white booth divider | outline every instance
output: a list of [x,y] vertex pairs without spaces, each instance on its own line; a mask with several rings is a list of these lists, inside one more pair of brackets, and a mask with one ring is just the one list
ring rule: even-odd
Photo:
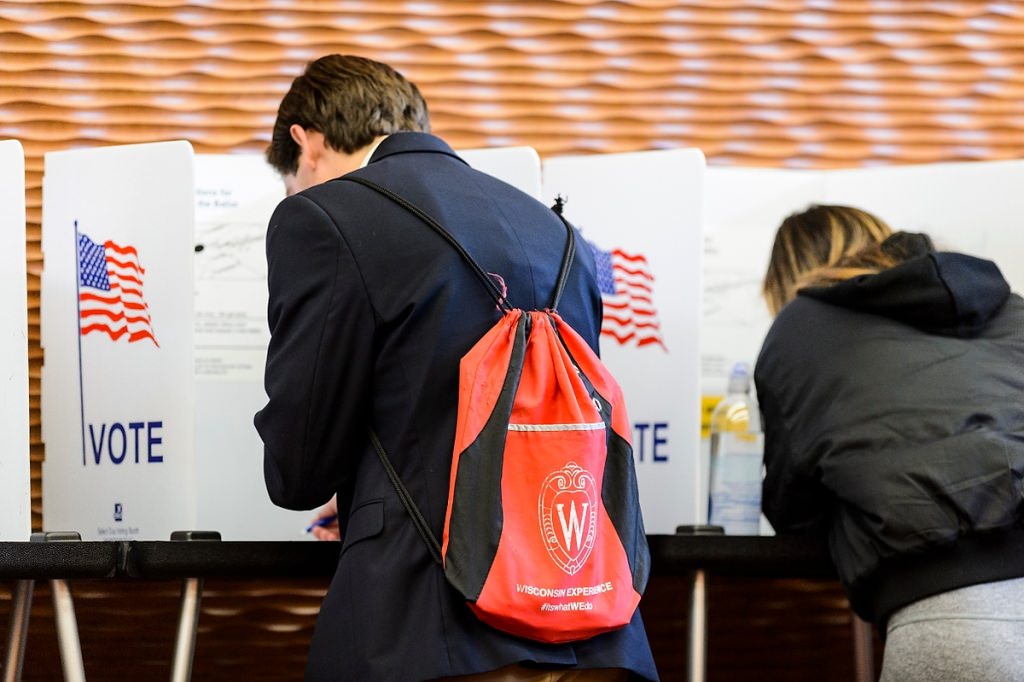
[[761,295],[762,283],[776,229],[784,217],[822,199],[826,179],[815,171],[782,171],[771,169],[721,168],[709,166],[706,173],[704,222],[704,283],[701,325],[701,385],[703,394],[719,397],[724,393],[731,368],[736,361],[744,361],[753,364],[771,320],[769,311]]
[[[269,216],[284,193],[280,180],[257,154],[193,156],[187,143],[180,142],[48,153],[44,180],[43,393],[45,460],[44,510],[47,529],[79,530],[85,539],[165,539],[173,529],[198,528],[220,531],[225,539],[296,539],[310,514],[276,509],[267,497],[262,479],[262,447],[251,420],[265,400],[262,378],[267,342],[264,237]],[[603,357],[622,384],[630,407],[635,455],[648,532],[671,533],[678,524],[703,522],[706,509],[699,431],[702,393],[707,404],[723,392],[729,367],[738,360],[753,363],[771,320],[759,292],[775,229],[784,217],[813,203],[847,203],[876,213],[896,228],[929,232],[941,245],[996,260],[1016,291],[1024,287],[1024,244],[1014,221],[1024,213],[1024,161],[813,171],[705,167],[699,150],[683,150],[552,158],[541,164],[534,149],[524,147],[461,151],[468,163],[515,185],[549,205],[562,195],[567,218],[581,229],[598,262],[606,309],[602,340]],[[0,171],[13,177],[2,186],[13,198],[0,205],[0,225],[24,226],[23,184],[21,146],[0,142]],[[27,481],[27,417],[21,455],[0,452],[0,467],[23,467],[0,477],[0,494],[13,480]],[[24,237],[3,254],[12,260],[2,275],[24,285]],[[27,490],[11,531],[0,524],[0,533],[24,534],[29,522]],[[16,394],[27,412],[27,378]],[[24,317],[24,286],[19,305],[9,304]]]
[[308,522],[310,513],[287,511],[273,505],[267,494],[263,478],[263,445],[253,425],[253,415],[266,404],[263,377],[269,334],[267,323],[267,268],[265,250],[266,229],[273,210],[285,194],[281,178],[256,154],[195,155],[196,242],[195,247],[195,321],[196,451],[197,523],[202,529],[217,530],[225,540],[298,539],[299,532]]
[[29,427],[26,269],[26,234],[24,153],[20,142],[12,140],[0,141],[0,316],[5,321],[0,337],[0,431],[3,437],[3,446],[0,450],[0,541],[27,541],[31,531],[31,509]]
[[771,321],[760,290],[776,229],[785,217],[816,203],[849,205],[871,212],[886,221],[893,229],[929,233],[940,249],[959,251],[996,261],[1015,292],[1024,291],[1024,237],[1019,224],[1024,217],[1024,161],[1003,161],[936,164],[821,171],[708,167],[704,223],[706,232],[704,307],[701,344],[702,390],[707,395],[723,394],[730,366],[737,361],[754,362]]
[[[45,469],[44,506],[46,529],[78,530],[84,539],[166,539],[174,529],[218,530],[225,540],[289,540],[299,538],[311,514],[278,509],[270,502],[263,483],[261,442],[253,426],[253,414],[266,403],[262,380],[267,347],[265,231],[271,214],[284,195],[283,183],[258,154],[193,155],[187,143],[175,142],[50,153],[45,166],[43,246],[47,262],[43,280],[44,412]],[[468,150],[463,155],[471,164],[539,196],[541,165],[534,149],[522,148]]]
[[999,266],[1014,292],[1024,293],[1024,232],[1021,227],[1024,215],[1024,160],[989,162],[953,163],[832,171],[828,172],[826,202],[852,205],[870,211],[888,222],[893,229],[931,234],[940,250],[957,251],[993,260]]
[[[815,204],[841,204],[866,210],[885,220],[893,229],[929,233],[940,249],[959,251],[996,261],[1015,292],[1024,292],[1024,239],[1019,224],[1024,214],[1024,161],[936,164],[824,171],[709,167],[706,174],[705,229],[705,282],[701,337],[701,384],[705,424],[710,407],[724,394],[730,366],[740,360],[753,366],[772,320],[760,293],[776,229],[785,217]],[[702,461],[707,462],[708,438],[702,440]],[[770,532],[768,524],[762,520],[762,534]]]
[[502,148],[487,148],[460,150],[456,152],[472,167],[500,179],[537,199],[541,199],[542,184],[541,179],[541,159],[533,147],[504,147]]
[[193,348],[193,307],[194,205],[192,148],[184,141],[47,153],[45,160],[43,191],[43,244],[45,267],[42,284],[43,438],[46,445],[43,498],[45,530],[75,530],[88,540],[167,539],[173,530],[195,527],[195,478]]
[[704,156],[693,149],[553,158],[543,161],[543,195],[548,204],[563,196],[566,217],[578,227],[595,256],[605,309],[601,340],[602,358],[622,386],[633,425],[633,446],[646,528],[649,533],[674,533],[677,525],[698,523],[703,505],[699,498],[698,347],[702,277],[702,247],[701,208],[703,200]]
[[[196,323],[195,330],[198,523],[202,528],[219,531],[225,540],[292,540],[300,537],[312,514],[279,509],[269,501],[263,480],[263,445],[253,425],[253,414],[266,403],[263,374],[269,335],[266,316],[267,299],[265,233],[271,214],[284,195],[283,183],[259,154],[196,155],[195,159],[196,197]],[[460,153],[471,165],[503,179],[536,196],[540,193],[540,161],[535,151],[527,147],[467,150]]]

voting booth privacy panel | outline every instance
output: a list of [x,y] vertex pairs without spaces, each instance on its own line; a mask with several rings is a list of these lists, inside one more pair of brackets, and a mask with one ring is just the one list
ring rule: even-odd
[[540,199],[542,194],[541,161],[537,152],[531,147],[519,146],[521,147],[485,148],[461,150],[457,152],[470,166],[498,178],[535,198]]
[[16,140],[0,140],[0,317],[4,322],[0,335],[0,432],[3,438],[3,446],[0,450],[0,541],[26,541],[31,531],[30,488],[28,350],[27,337],[25,176],[23,147]]
[[885,220],[893,229],[929,233],[940,250],[958,251],[996,261],[1014,291],[1024,292],[1024,238],[1019,227],[1024,213],[1024,161],[956,163],[822,171],[728,168],[707,168],[705,200],[705,285],[701,343],[702,391],[711,395],[724,393],[729,368],[736,361],[754,362],[772,319],[761,296],[761,285],[777,227],[785,217],[815,204],[841,204],[866,210]]
[[[187,143],[175,142],[54,153],[47,156],[44,183],[43,247],[47,261],[43,280],[44,414],[45,469],[44,506],[46,529],[78,530],[85,539],[166,539],[174,529],[209,528],[232,540],[298,539],[310,513],[285,511],[270,503],[262,478],[262,444],[251,421],[266,399],[262,381],[267,346],[265,233],[269,217],[284,194],[283,183],[259,155],[193,155]],[[532,148],[466,151],[470,161],[536,196],[540,195],[540,162]]]
[[[886,221],[894,229],[931,234],[939,249],[963,252],[996,261],[1014,291],[1024,292],[1024,241],[1018,225],[1024,213],[1024,161],[936,164],[821,171],[711,167],[707,168],[704,201],[705,244],[703,306],[700,359],[703,418],[724,393],[730,367],[740,360],[753,366],[772,319],[760,292],[776,229],[785,217],[815,204],[840,204],[867,210]],[[707,471],[709,443],[705,433],[701,443],[702,470]],[[704,475],[699,480],[702,497],[706,496],[707,481]],[[771,533],[770,527],[762,517],[761,534]]]
[[[46,258],[43,291],[45,481],[44,506],[46,529],[78,530],[87,539],[166,539],[172,530],[191,528],[218,530],[225,539],[297,539],[310,514],[278,509],[268,500],[262,478],[262,446],[251,420],[266,399],[261,382],[267,344],[264,236],[270,215],[283,194],[283,185],[258,154],[193,156],[188,144],[179,142],[54,153],[47,156],[44,183],[43,244]],[[697,354],[700,277],[700,209],[703,157],[695,150],[552,159],[543,168],[534,149],[523,147],[460,151],[467,162],[551,204],[556,194],[570,198],[565,215],[579,226],[598,263],[607,315],[601,341],[606,361],[624,387],[634,423],[634,447],[648,531],[671,533],[676,524],[695,521]],[[624,175],[638,182],[623,186]]]
[[633,430],[632,442],[647,533],[673,533],[677,525],[696,523],[702,503],[697,498],[699,429],[698,352],[702,258],[701,208],[703,192],[704,157],[698,150],[662,151],[552,158],[543,162],[544,202],[551,203],[560,195],[565,201],[564,215],[581,230],[584,244],[594,255],[604,308],[600,347],[602,359],[622,386]]
[[672,534],[678,524],[695,523],[702,504],[698,504],[698,342],[701,278],[701,209],[704,156],[696,149],[550,158],[541,162],[533,148],[462,150],[458,153],[472,166],[501,179],[552,206],[558,196],[565,200],[564,216],[581,230],[584,241],[576,247],[589,249],[595,260],[604,307],[601,341],[602,359],[622,386],[633,427],[632,438],[641,500],[647,532]]
[[166,539],[172,530],[195,524],[192,315],[193,195],[192,147],[183,141],[154,144],[47,153],[44,167],[42,241],[45,263],[42,285],[42,344],[45,354],[42,391],[43,437],[46,447],[43,497],[45,530],[77,530],[84,539]]
[[267,274],[265,238],[269,218],[285,192],[280,178],[258,155],[195,155],[195,205],[194,286],[195,316],[194,333],[196,410],[196,524],[203,529],[219,531],[226,540],[297,539],[309,516],[308,512],[292,512],[275,507],[268,498],[263,479],[263,445],[253,425],[253,415],[267,403],[262,381],[269,335],[267,323]]
[[66,152],[47,155],[44,180],[43,245],[46,261],[43,283],[43,345],[45,349],[43,416],[46,447],[44,507],[46,529],[78,530],[85,539],[167,539],[173,530],[202,528],[220,531],[225,540],[294,539],[309,515],[273,507],[262,481],[262,444],[252,425],[253,413],[266,402],[261,382],[267,346],[265,232],[269,216],[284,193],[280,179],[253,155],[194,156],[188,143],[174,142]]
[[[262,378],[267,344],[265,230],[270,215],[284,193],[280,180],[256,154],[194,156],[186,142],[49,153],[44,181],[43,373],[44,505],[46,529],[78,530],[86,539],[166,539],[173,529],[218,529],[225,539],[297,539],[310,514],[277,509],[267,498],[262,478],[262,447],[251,418],[265,402]],[[534,150],[523,147],[460,151],[469,164],[515,185],[549,205],[562,196],[567,218],[579,227],[597,265],[605,312],[601,338],[602,357],[624,388],[633,428],[634,452],[648,532],[671,533],[677,524],[703,522],[706,512],[706,444],[699,436],[700,400],[721,396],[733,362],[754,362],[771,319],[759,292],[775,230],[784,217],[813,203],[847,203],[877,213],[895,228],[929,232],[940,246],[995,259],[1016,291],[1024,287],[1024,248],[1011,217],[1024,215],[1024,161],[825,171],[707,168],[699,151],[685,150],[553,158],[541,163]],[[5,510],[0,533],[26,534],[28,525],[27,422],[26,389],[14,390],[2,416],[9,431],[23,434],[22,455],[1,454],[3,493],[25,502]],[[22,288],[3,288],[21,302],[4,302],[24,319],[23,191],[0,207],[11,266],[2,272]],[[0,144],[2,171],[22,184],[20,146]],[[6,353],[26,377],[24,336],[3,338],[22,350]]]
[[[253,416],[267,401],[262,381],[269,335],[267,324],[267,269],[264,238],[271,214],[284,195],[283,182],[259,154],[195,155],[196,228],[195,239],[195,323],[196,459],[197,523],[201,528],[219,531],[225,540],[300,540],[312,514],[279,509],[269,501],[263,479],[263,444],[253,426]],[[472,150],[462,153],[469,162],[538,196],[540,192],[540,162],[534,150],[525,147],[488,150]]]

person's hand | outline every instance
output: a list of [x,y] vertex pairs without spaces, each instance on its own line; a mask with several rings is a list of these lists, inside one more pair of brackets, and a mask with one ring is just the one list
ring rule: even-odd
[[335,495],[331,500],[318,510],[315,517],[311,521],[313,535],[317,540],[328,541],[340,541],[340,531],[338,522],[337,501]]

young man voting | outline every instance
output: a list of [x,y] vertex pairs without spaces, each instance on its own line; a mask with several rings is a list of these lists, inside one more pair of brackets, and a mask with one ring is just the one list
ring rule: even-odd
[[[317,536],[342,539],[339,563],[316,624],[306,674],[309,680],[593,680],[658,679],[638,610],[626,627],[583,641],[549,645],[506,634],[479,621],[433,559],[369,441],[372,427],[434,536],[440,538],[445,519],[456,418],[460,359],[502,315],[457,252],[413,214],[358,183],[337,179],[349,173],[394,191],[440,222],[505,290],[513,306],[542,310],[555,285],[567,239],[566,228],[553,212],[526,194],[467,165],[444,141],[429,134],[428,108],[416,87],[387,65],[352,56],[330,55],[310,63],[281,102],[267,157],[283,176],[289,195],[274,212],[267,233],[270,341],[265,380],[269,401],[254,420],[265,445],[265,478],[270,497],[281,507],[298,510],[322,507],[322,518],[336,513],[340,523],[316,528]],[[559,305],[561,316],[596,350],[602,310],[591,254],[584,247],[577,250]]]

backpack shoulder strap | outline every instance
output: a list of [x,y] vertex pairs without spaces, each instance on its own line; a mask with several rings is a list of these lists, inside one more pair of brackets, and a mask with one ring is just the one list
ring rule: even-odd
[[411,495],[399,476],[386,453],[375,431],[371,428],[368,433],[371,442],[402,504],[405,508],[435,563],[443,566],[442,551],[442,546],[430,529],[428,523],[413,500]]
[[[474,272],[500,308],[507,312],[512,308],[494,281],[470,255],[452,234],[431,216],[414,204],[391,190],[365,178],[349,174],[341,177],[341,179],[362,185],[378,193],[404,208],[424,222],[453,247]],[[566,219],[562,216],[560,211],[554,211],[567,230],[567,241],[555,287],[548,307],[555,311],[562,295],[575,254],[575,231]]]
[[556,310],[562,295],[568,276],[571,265],[574,259],[576,246],[575,239],[575,230],[559,211],[555,211],[556,214],[562,222],[566,229],[567,233],[567,241],[561,264],[559,273],[549,306],[549,310]]
[[367,179],[357,176],[345,175],[341,179],[359,184],[371,189],[404,208],[419,218],[424,222],[453,247],[474,272],[499,307],[506,312],[512,309],[495,282],[479,265],[456,239],[436,220],[417,206],[396,193]]

